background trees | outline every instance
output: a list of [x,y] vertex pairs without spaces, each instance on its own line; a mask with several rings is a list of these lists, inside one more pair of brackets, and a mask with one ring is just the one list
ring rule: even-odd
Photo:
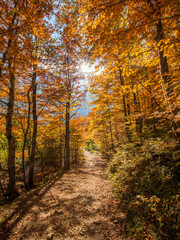
[[[150,214],[153,234],[153,238],[167,238],[176,236],[176,229],[172,223],[171,218],[176,222],[176,207],[172,207],[171,202],[178,202],[177,185],[179,170],[178,166],[179,130],[178,106],[179,94],[178,75],[179,77],[178,24],[179,10],[177,1],[157,0],[153,1],[147,0],[135,1],[125,0],[121,1],[115,0],[109,1],[95,0],[29,1],[10,0],[1,2],[0,31],[1,40],[0,47],[0,104],[1,108],[0,129],[1,182],[0,186],[5,198],[13,199],[17,195],[16,182],[17,176],[23,179],[24,184],[27,189],[33,188],[38,176],[47,177],[47,169],[53,170],[57,168],[68,170],[71,162],[76,162],[83,146],[83,136],[87,143],[89,148],[98,148],[104,155],[109,162],[109,175],[114,184],[114,188],[127,214],[131,215],[126,199],[140,212],[132,218],[133,224],[137,225],[137,236],[140,232],[141,238],[148,238],[143,234],[147,227],[150,215],[141,215],[141,207],[146,206]],[[81,57],[96,65],[97,70],[90,78],[90,91],[93,99],[91,112],[86,119],[77,116],[77,111],[82,102],[86,92],[83,82],[83,77],[79,70]],[[167,216],[163,214],[166,206],[174,211]],[[167,191],[171,185],[173,189],[170,196]],[[156,213],[149,210],[149,206],[156,209]],[[156,191],[159,180],[161,191]],[[135,191],[128,193],[131,186]],[[149,186],[148,190],[144,191],[146,184]],[[164,227],[168,221],[169,228]],[[163,198],[162,191],[167,198]],[[145,219],[146,224],[140,220]],[[157,236],[154,229],[158,232]]]
[[[62,168],[62,158],[65,158],[69,169],[70,163],[70,138],[71,132],[69,122],[71,117],[76,115],[74,107],[80,106],[84,91],[79,88],[78,82],[80,78],[77,71],[77,57],[74,56],[73,38],[70,40],[67,29],[71,25],[72,19],[70,10],[68,15],[65,10],[61,1],[58,4],[53,1],[10,1],[1,1],[1,25],[0,32],[2,39],[0,46],[1,53],[0,76],[0,87],[1,95],[0,99],[1,109],[1,143],[2,141],[1,153],[4,157],[2,164],[3,169],[6,169],[6,156],[9,176],[8,189],[4,190],[4,195],[7,195],[9,199],[13,199],[17,195],[16,184],[16,172],[20,168],[19,176],[22,167],[24,185],[27,189],[34,187],[34,172],[38,172],[40,166],[43,173],[45,171],[45,166],[48,161],[46,154],[49,155],[47,148],[56,146],[57,151],[52,162],[59,161]],[[61,22],[59,22],[61,31],[54,31],[55,21],[50,19],[55,18],[54,11],[61,11]],[[52,133],[56,129],[58,134],[52,137]],[[57,142],[52,146],[50,139]],[[49,129],[50,133],[45,132],[45,129]],[[6,187],[6,180],[2,186]],[[67,24],[67,18],[69,18],[69,22]],[[64,149],[66,149],[66,154],[64,154]],[[57,39],[61,39],[59,43]],[[64,127],[66,125],[66,132]]]
[[96,140],[99,149],[108,161],[108,176],[112,183],[113,189],[119,199],[121,205],[127,215],[129,228],[137,238],[148,239],[177,239],[177,214],[179,194],[177,187],[179,176],[179,125],[178,114],[179,110],[178,103],[179,96],[177,44],[178,46],[177,20],[179,16],[177,12],[178,6],[176,1],[159,0],[155,1],[103,1],[79,1],[80,3],[85,2],[82,17],[84,25],[84,38],[87,45],[87,53],[90,59],[94,59],[101,70],[90,79],[90,91],[93,97],[92,108],[90,115],[90,121],[89,131],[90,139]]
[[[27,74],[31,71],[33,76],[32,81],[33,100],[34,108],[34,125],[36,125],[35,113],[36,77],[37,57],[36,44],[34,45],[35,40],[37,39],[37,35],[42,38],[45,30],[45,25],[44,16],[52,11],[52,2],[47,3],[43,1],[39,4],[34,2],[20,1],[2,1],[1,6],[1,18],[2,22],[1,27],[2,42],[1,47],[1,66],[0,70],[1,80],[1,88],[2,96],[1,94],[2,114],[6,119],[6,135],[8,143],[8,169],[9,175],[8,194],[9,198],[13,198],[16,194],[15,183],[15,153],[16,141],[13,128],[14,128],[16,104],[18,94],[23,94],[18,90],[18,86],[23,85],[22,76],[27,77],[24,73],[25,69],[28,68]],[[34,135],[34,143],[35,141],[35,133]],[[35,150],[31,150],[32,154]]]
[[[178,59],[175,52],[178,37],[176,32],[177,6],[177,1],[120,1],[110,1],[105,3],[102,1],[88,1],[89,5],[85,5],[84,12],[87,13],[84,30],[86,41],[89,45],[89,55],[93,59],[98,59],[99,67],[103,66],[103,71],[92,79],[92,92],[97,98],[94,103],[100,105],[104,108],[105,103],[108,109],[113,109],[116,118],[118,112],[124,120],[124,126],[126,130],[126,136],[130,142],[135,137],[141,137],[143,131],[147,127],[158,131],[162,126],[166,126],[172,133],[178,142],[178,128],[177,115],[178,109],[177,105],[178,93],[177,70],[176,69]],[[174,58],[174,64],[170,61]],[[171,24],[171,32],[169,27]],[[102,99],[109,99],[107,101]]]

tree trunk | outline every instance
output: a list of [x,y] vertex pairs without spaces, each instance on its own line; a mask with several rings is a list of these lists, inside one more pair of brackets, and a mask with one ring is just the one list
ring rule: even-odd
[[[164,56],[163,43],[161,45],[161,41],[164,39],[163,28],[161,20],[160,19],[156,25],[157,33],[157,42],[159,45],[159,49],[158,47],[159,52],[160,70],[161,75],[162,87],[164,94],[164,98],[166,103],[166,107],[169,112],[174,115],[174,113],[172,109],[173,100],[172,97],[174,95],[174,91],[170,78],[167,60],[167,58],[168,57]],[[170,119],[170,125],[175,138],[180,142],[179,139],[179,135],[176,130],[178,128],[177,124],[172,120],[174,119]]]
[[[134,111],[136,115],[141,112],[140,105],[140,104],[137,97],[138,95],[138,91],[136,96],[136,94],[134,91],[133,95],[134,107]],[[136,116],[136,121],[135,119],[136,127],[136,133],[139,134],[140,137],[142,133],[142,124],[143,122],[142,117]]]
[[108,161],[109,162],[111,158],[111,153],[109,143],[107,129],[106,123],[104,123],[105,125],[105,136],[104,134],[105,138],[105,145],[106,143],[105,151],[105,155]]
[[62,166],[62,162],[63,158],[62,153],[62,149],[61,138],[60,140],[59,150],[59,154],[60,160],[59,161],[60,169]]
[[66,120],[65,125],[66,130],[65,139],[65,155],[64,168],[65,170],[69,170],[70,168],[70,131],[69,127],[70,115],[70,103],[71,102],[67,101],[66,106],[66,115],[65,122]]
[[71,98],[71,80],[69,74],[70,69],[69,68],[69,59],[67,55],[66,60],[66,78],[67,96],[66,108],[65,125],[66,132],[65,135],[65,157],[64,166],[64,170],[70,170],[70,112],[71,102],[70,104]]
[[108,105],[108,113],[109,127],[111,139],[111,145],[110,143],[111,146],[112,151],[113,149],[113,153],[115,151],[114,142],[112,128],[111,114],[109,104]]
[[16,7],[17,7],[19,1],[17,0],[15,1],[14,2],[14,12],[13,16],[12,21],[8,28],[9,34],[10,37],[9,37],[6,49],[2,55],[0,69],[0,77],[2,76],[2,72],[5,62],[6,62],[8,53],[13,42],[13,34],[11,34],[12,28],[14,27],[16,19],[18,15],[16,11]]
[[[130,115],[130,107],[128,103],[126,108],[126,97],[124,93],[123,95],[123,105],[124,113],[125,121],[125,125],[127,137],[130,142],[132,141],[131,138],[132,138],[130,130],[128,121],[127,116]],[[120,82],[121,86],[124,86],[124,80],[122,75],[122,71],[119,67],[119,74]]]
[[[170,78],[168,65],[167,58],[168,57],[164,56],[164,45],[163,40],[165,39],[164,36],[163,28],[161,18],[161,4],[159,0],[155,0],[155,3],[153,3],[149,0],[147,0],[148,3],[152,9],[156,14],[157,22],[155,25],[156,27],[156,31],[157,35],[156,37],[156,41],[158,45],[159,60],[160,70],[161,80],[161,84],[164,96],[164,98],[167,110],[170,114],[170,115],[174,115],[174,111],[172,110],[173,100],[172,98],[174,94],[174,89]],[[178,126],[177,125],[171,117],[170,118],[169,120],[171,128],[175,138],[177,139],[180,144],[179,135],[176,130],[177,130]]]
[[36,145],[37,127],[37,120],[36,103],[36,94],[37,90],[36,75],[36,70],[37,66],[34,65],[33,70],[32,83],[33,97],[32,95],[33,111],[33,128],[32,143],[31,152],[29,162],[29,187],[31,190],[34,186],[34,169],[35,157]]
[[[160,69],[161,77],[165,85],[167,85],[167,89],[166,91],[167,97],[169,97],[171,96],[173,92],[173,88],[170,82],[169,70],[168,68],[167,57],[165,56],[164,55],[163,43],[161,41],[164,39],[163,28],[161,20],[160,19],[156,25],[157,35],[156,39],[158,46],[159,57]],[[165,90],[164,88],[163,90]]]
[[14,104],[15,86],[15,77],[11,67],[11,63],[9,59],[10,80],[9,97],[7,113],[6,118],[6,135],[8,142],[8,167],[9,181],[7,194],[9,198],[9,199],[13,199],[17,196],[17,192],[15,186],[15,139],[12,132],[12,120],[14,108]]
[[24,141],[22,151],[22,160],[23,174],[23,178],[24,184],[26,189],[28,189],[28,186],[26,180],[25,165],[25,150],[27,142],[27,136],[29,131],[30,119],[30,96],[29,96],[31,88],[32,88],[32,84],[31,86],[28,90],[27,94],[28,104],[28,111],[27,122],[27,126],[26,130],[24,134]]
[[76,147],[75,145],[75,163],[77,163],[77,159],[78,147],[78,143]]
[[39,153],[41,157],[41,171],[43,175],[44,173],[44,154],[40,152]]
[[[58,140],[60,141],[59,146],[59,165],[61,169],[62,167],[63,158],[62,149],[62,139],[60,138],[62,138],[61,134],[62,136],[61,131],[62,131],[61,128],[61,117],[59,117],[60,122],[59,135],[60,139]],[[60,113],[59,114],[60,116]]]
[[114,122],[115,130],[115,135],[117,144],[119,144],[119,138],[117,126],[117,119],[115,117],[115,124]]

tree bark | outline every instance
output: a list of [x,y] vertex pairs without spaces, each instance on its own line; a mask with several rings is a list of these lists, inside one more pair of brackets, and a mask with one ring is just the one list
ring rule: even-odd
[[105,138],[105,142],[106,146],[105,151],[105,155],[109,163],[111,156],[111,154],[109,144],[107,133],[107,128],[105,124],[105,136],[104,134]]
[[32,88],[32,84],[31,86],[28,90],[27,94],[28,104],[28,110],[27,123],[27,127],[24,134],[24,139],[22,151],[22,160],[23,174],[23,178],[24,184],[26,189],[28,189],[28,185],[26,181],[25,163],[25,150],[27,142],[27,136],[29,131],[30,119],[30,96],[29,96],[31,88]]
[[[60,122],[59,135],[60,139],[59,137],[59,165],[61,169],[62,167],[63,160],[62,147],[62,138],[61,140],[62,136],[61,130],[62,132],[61,125],[61,118],[59,118]],[[60,113],[59,114],[60,116]]]
[[111,114],[109,104],[108,105],[108,113],[109,127],[111,139],[111,145],[110,143],[111,146],[112,151],[113,149],[113,153],[115,151],[114,142],[112,128]]
[[60,140],[59,150],[59,154],[60,160],[59,161],[60,169],[62,166],[62,162],[63,158],[62,153],[62,147],[61,138]]
[[37,75],[36,70],[37,66],[34,65],[33,68],[32,85],[32,90],[33,94],[32,98],[33,108],[33,128],[32,143],[31,152],[29,162],[29,187],[31,190],[34,186],[34,170],[35,156],[36,146],[37,128],[37,118],[36,101],[37,86],[36,79]]
[[64,168],[65,170],[69,170],[70,168],[70,131],[69,127],[70,117],[70,103],[71,102],[67,101],[66,106],[66,110],[65,125],[66,130],[65,139],[65,155]]
[[[131,133],[129,128],[129,124],[128,121],[127,116],[130,115],[130,107],[128,103],[126,108],[126,98],[124,93],[123,95],[123,105],[124,113],[125,121],[125,125],[127,137],[130,142],[132,141],[131,138],[132,138]],[[121,86],[124,86],[124,80],[122,75],[122,71],[119,67],[119,77]]]
[[71,80],[69,74],[69,58],[67,55],[66,60],[66,79],[67,97],[66,108],[65,125],[66,132],[65,135],[65,157],[64,166],[64,170],[70,170],[70,114],[71,102],[70,104],[71,98],[71,90],[72,92],[71,85]]
[[13,71],[12,68],[10,60],[9,61],[10,80],[9,97],[8,106],[6,118],[6,135],[8,142],[8,167],[9,181],[7,194],[9,198],[9,199],[13,199],[17,196],[17,192],[15,186],[15,137],[13,136],[12,127],[12,120],[14,108],[14,104],[15,88],[15,76]]
[[119,138],[117,126],[117,119],[115,117],[114,127],[115,125],[115,132],[116,142],[118,143],[119,142]]
[[[0,68],[0,78],[2,75],[2,71],[5,63],[7,59],[7,55],[11,46],[13,42],[12,38],[12,34],[10,33],[9,35],[11,36],[9,37],[6,49],[2,55],[1,63]],[[17,7],[19,1],[17,0],[18,1],[14,1],[14,12],[11,24],[10,25],[8,28],[9,31],[11,31],[11,28],[12,30],[14,24],[15,24],[16,19],[18,15],[16,11],[16,7]]]
[[[163,27],[161,19],[161,6],[159,1],[157,0],[155,1],[156,5],[156,10],[153,6],[151,2],[151,6],[156,13],[157,19],[156,28],[156,32],[157,34],[156,39],[158,47],[159,59],[160,68],[161,80],[162,90],[163,90],[166,107],[167,111],[171,114],[169,115],[175,115],[174,111],[172,109],[173,104],[173,100],[172,98],[174,94],[174,90],[170,77],[168,64],[166,55],[165,57],[164,54],[164,45],[163,40],[165,39],[164,34]],[[180,144],[179,135],[177,131],[176,131],[178,127],[177,125],[171,117],[170,116],[169,120],[172,131],[176,139]]]

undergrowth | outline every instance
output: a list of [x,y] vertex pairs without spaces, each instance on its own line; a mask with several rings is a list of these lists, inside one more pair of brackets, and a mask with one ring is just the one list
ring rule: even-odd
[[147,140],[142,144],[132,143],[121,145],[114,156],[113,160],[109,163],[108,170],[109,179],[111,180],[114,192],[118,196],[121,205],[127,216],[127,220],[131,233],[138,239],[169,240],[178,239],[178,215],[179,199],[180,195],[179,190],[179,163],[180,151],[176,145],[160,139],[151,139]]

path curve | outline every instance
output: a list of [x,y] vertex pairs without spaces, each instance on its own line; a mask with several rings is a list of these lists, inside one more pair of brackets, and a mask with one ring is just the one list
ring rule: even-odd
[[1,210],[1,217],[4,213],[4,226],[0,233],[0,239],[7,240],[44,240],[48,239],[59,240],[109,240],[113,239],[118,240],[129,239],[125,234],[125,219],[124,214],[120,213],[118,201],[112,196],[111,189],[105,175],[105,164],[99,155],[90,153],[85,151],[86,162],[81,166],[71,170],[60,178],[56,179],[41,189],[39,190],[35,190],[32,195],[27,197],[23,200],[16,200],[7,211],[7,206]]

